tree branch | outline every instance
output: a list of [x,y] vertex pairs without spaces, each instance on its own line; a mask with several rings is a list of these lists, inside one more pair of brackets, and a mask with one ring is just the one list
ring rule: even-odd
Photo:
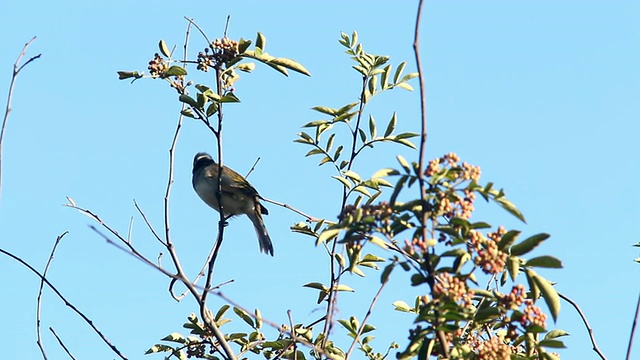
[[65,303],[65,305],[71,309],[84,320],[112,351],[122,359],[126,360],[127,358],[124,354],[119,351],[117,347],[110,342],[106,337],[94,324],[92,320],[87,317],[84,313],[79,310],[61,294],[55,286],[50,283],[48,279],[47,279],[28,263],[17,256],[5,250],[0,248],[0,253],[1,253],[15,260],[35,274]]
[[559,297],[566,301],[574,307],[580,316],[584,323],[588,331],[589,335],[591,341],[593,346],[593,350],[599,355],[601,359],[606,360],[606,356],[602,353],[597,344],[595,339],[593,330],[590,325],[586,317],[577,303],[568,297],[558,292]]
[[46,353],[44,347],[42,343],[41,332],[41,305],[42,295],[44,284],[43,280],[46,276],[51,263],[54,257],[55,252],[58,245],[61,240],[68,232],[67,230],[60,235],[56,239],[48,260],[43,271],[38,293],[37,297],[36,318],[37,344],[42,354],[43,359],[47,359]]
[[10,83],[5,111],[3,120],[2,125],[0,131],[0,193],[1,195],[2,183],[2,153],[4,136],[9,116],[12,109],[11,107],[14,87],[18,75],[23,68],[30,63],[35,60],[41,57],[41,54],[32,57],[19,67],[20,62],[25,55],[28,48],[35,40],[37,38],[35,36],[25,44],[15,63],[13,67],[12,77]]

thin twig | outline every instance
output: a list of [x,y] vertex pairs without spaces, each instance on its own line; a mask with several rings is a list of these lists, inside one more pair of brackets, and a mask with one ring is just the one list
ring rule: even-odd
[[262,197],[261,197],[263,201],[270,203],[283,207],[292,211],[306,218],[309,222],[314,223],[316,223],[322,221],[322,219],[316,218],[301,211],[287,204],[283,203],[273,200]]
[[[146,215],[139,206],[135,199],[134,201],[134,205],[137,210],[142,217],[145,222],[145,223],[153,235],[162,245],[166,246],[166,243],[162,240],[153,227],[149,221]],[[164,218],[167,219],[167,217]]]
[[349,359],[351,353],[354,349],[356,344],[360,342],[360,336],[361,336],[365,326],[372,313],[373,309],[383,290],[388,282],[388,279],[382,283],[379,289],[374,297],[362,322],[350,347],[345,355],[345,359]]
[[255,161],[254,163],[250,169],[245,176],[246,179],[248,179],[251,174],[255,169],[256,165],[258,164],[261,159],[259,156]]
[[[290,309],[286,311],[290,322],[290,327],[292,332],[296,331],[295,330],[294,323],[292,317],[292,312]],[[297,360],[297,343],[294,339],[293,344],[293,346],[294,360]]]
[[0,131],[0,193],[1,195],[2,183],[2,153],[4,136],[10,112],[13,111],[11,107],[14,87],[18,75],[23,68],[30,63],[35,60],[41,57],[41,54],[32,57],[19,67],[19,63],[26,54],[27,49],[36,38],[35,36],[25,44],[16,61],[13,67],[12,77],[10,83],[5,110],[4,116],[2,124]]
[[206,40],[208,45],[212,43],[211,42],[208,38],[206,34],[197,24],[194,20],[185,16],[184,18],[191,24],[196,27],[201,34],[205,39]]
[[226,19],[226,21],[223,36],[225,38],[227,37],[229,25],[230,24],[230,20],[231,16],[229,14]]
[[639,295],[634,318],[630,335],[630,337],[627,350],[627,354],[626,359],[629,360],[631,359],[631,351],[636,328],[640,311],[640,295]]
[[[42,343],[41,332],[41,312],[42,294],[44,286],[44,281],[41,279],[37,297],[36,319],[37,331],[37,344],[42,354],[43,359],[47,359],[46,353],[44,347]],[[60,235],[56,238],[48,260],[43,271],[42,276],[46,277],[49,268],[54,256],[57,247],[62,238],[69,232],[67,230]]]
[[71,359],[75,360],[75,358],[71,353],[67,347],[65,345],[52,327],[49,327],[49,329],[57,340],[60,345],[67,354]]
[[35,274],[64,302],[66,306],[70,308],[85,321],[102,340],[110,349],[122,359],[127,359],[127,357],[119,351],[94,324],[92,320],[90,319],[63,296],[54,285],[39,272],[28,263],[17,256],[5,250],[0,248],[0,253],[4,254],[9,257],[15,260]]
[[557,293],[561,298],[566,301],[574,307],[580,316],[584,323],[588,331],[589,335],[591,341],[593,346],[593,350],[599,355],[601,359],[606,360],[606,356],[602,353],[597,344],[595,339],[593,330],[590,325],[586,317],[577,303],[568,297],[560,293]]

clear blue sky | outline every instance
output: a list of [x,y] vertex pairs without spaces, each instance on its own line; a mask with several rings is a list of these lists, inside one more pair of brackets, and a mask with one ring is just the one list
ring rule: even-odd
[[[264,196],[282,201],[321,217],[336,218],[340,189],[329,167],[316,167],[317,159],[303,157],[308,149],[292,142],[302,124],[320,118],[308,108],[317,105],[337,106],[357,100],[358,77],[337,41],[340,32],[358,31],[367,51],[390,55],[394,64],[408,60],[407,70],[414,71],[411,40],[416,5],[409,1],[383,5],[362,1],[220,3],[132,2],[78,2],[64,1],[35,3],[10,1],[0,2],[0,33],[4,39],[0,56],[0,98],[4,107],[13,62],[24,43],[34,35],[39,36],[27,55],[44,54],[19,77],[4,147],[2,196],[0,200],[0,246],[43,268],[56,235],[68,230],[50,270],[50,280],[132,359],[144,358],[143,352],[162,337],[180,328],[195,304],[189,298],[178,304],[168,297],[166,278],[107,244],[88,228],[91,220],[63,206],[68,195],[125,234],[133,215],[133,242],[152,259],[160,250],[132,205],[137,201],[160,230],[168,151],[179,108],[175,94],[160,81],[118,82],[116,70],[145,70],[160,38],[171,44],[183,44],[186,15],[192,17],[214,38],[222,32],[226,16],[231,15],[230,38],[253,38],[258,30],[267,36],[269,53],[295,59],[311,70],[312,78],[293,74],[288,79],[260,65],[254,74],[245,74],[235,88],[243,103],[225,108],[225,163],[244,174],[258,156],[262,159],[250,180]],[[528,4],[509,1],[426,2],[421,44],[426,74],[429,130],[428,157],[456,151],[464,160],[482,167],[484,181],[494,181],[523,212],[529,224],[518,223],[502,211],[487,210],[482,220],[523,230],[526,235],[545,231],[553,235],[535,254],[556,254],[566,268],[542,274],[557,283],[557,289],[578,302],[590,320],[601,349],[612,359],[623,358],[638,292],[637,235],[640,169],[639,80],[640,4],[635,1],[540,1]],[[287,323],[286,310],[293,309],[294,322],[308,322],[320,317],[321,307],[315,306],[316,291],[300,287],[308,281],[327,281],[323,251],[306,238],[289,232],[289,226],[302,218],[272,205],[266,221],[275,245],[275,258],[259,254],[252,228],[245,217],[231,221],[215,276],[219,282],[236,279],[222,291],[248,308],[260,307],[266,319]],[[215,144],[201,124],[187,120],[178,147],[172,207],[173,236],[187,270],[196,274],[213,241],[217,215],[197,198],[190,185],[191,158],[198,151],[214,152]],[[0,343],[6,358],[39,359],[35,338],[35,300],[39,281],[12,260],[1,257]],[[46,328],[52,325],[78,358],[115,358],[83,322],[47,290],[43,304],[44,339],[50,359],[66,358]],[[404,345],[411,316],[391,316],[391,302],[401,299],[410,302],[422,289],[394,290],[383,294],[373,323],[383,329],[393,321],[389,332],[379,332],[375,345],[382,351],[391,339]],[[397,110],[401,130],[418,131],[418,95],[400,90],[381,96],[371,108],[377,119],[386,120]],[[563,359],[595,359],[586,331],[575,311],[564,302],[557,327],[570,331]],[[365,316],[363,306],[375,291],[359,279],[345,279],[358,293],[344,295],[339,316]],[[395,166],[395,153],[415,159],[415,151],[381,145],[358,170],[365,176],[382,167]],[[195,52],[205,44],[194,34],[191,48]],[[221,300],[211,299],[215,309]],[[357,298],[356,307],[346,304]]]

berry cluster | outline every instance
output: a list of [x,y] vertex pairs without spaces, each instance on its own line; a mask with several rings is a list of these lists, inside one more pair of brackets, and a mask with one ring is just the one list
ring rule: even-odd
[[158,53],[155,53],[154,58],[147,63],[149,64],[148,68],[150,75],[154,78],[166,78],[165,74],[169,67],[167,63]]
[[197,55],[197,69],[206,72],[212,67],[216,67],[220,64],[226,63],[235,58],[238,54],[238,42],[225,37],[221,39],[216,39],[206,48]]
[[477,256],[474,260],[475,264],[481,267],[484,272],[488,274],[496,274],[504,271],[505,266],[508,254],[498,249],[498,243],[504,233],[507,231],[501,226],[493,233],[489,233],[487,238],[480,233],[474,230],[469,231],[469,241],[467,245],[469,252],[476,252]]
[[495,336],[486,341],[480,342],[477,348],[477,360],[510,360],[512,352],[510,346],[504,343],[503,340],[496,336]]
[[447,298],[457,302],[463,301],[462,302],[464,306],[471,306],[472,294],[468,289],[465,281],[453,276],[447,272],[437,275],[435,284],[433,288],[433,295],[440,298]]

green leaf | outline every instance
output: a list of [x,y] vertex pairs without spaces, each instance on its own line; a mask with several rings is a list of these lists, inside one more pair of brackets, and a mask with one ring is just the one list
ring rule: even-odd
[[311,76],[310,72],[303,66],[297,62],[291,59],[285,58],[273,58],[266,63],[268,64],[272,64],[284,67],[302,74],[309,76]]
[[515,205],[505,198],[504,197],[500,197],[495,200],[499,205],[511,214],[520,220],[524,223],[526,223],[526,221],[523,215],[515,206]]
[[415,313],[415,311],[413,307],[409,306],[406,302],[402,301],[399,300],[392,303],[392,304],[395,308],[395,310],[403,312]]
[[510,256],[507,259],[507,268],[510,276],[513,281],[515,281],[518,275],[519,271],[520,264],[520,260],[518,257]]
[[155,344],[145,352],[145,354],[149,354],[161,352],[173,352],[176,350],[172,347],[167,345],[161,344]]
[[385,67],[384,68],[381,77],[381,86],[382,90],[384,90],[388,88],[388,81],[390,74],[391,70],[391,66],[390,64]]
[[536,284],[539,288],[541,292],[542,296],[546,303],[555,322],[556,321],[560,311],[560,298],[557,292],[553,286],[545,279],[538,275],[533,277]]
[[408,91],[412,91],[415,89],[410,85],[406,83],[402,82],[400,83],[399,83],[395,86],[404,89]]
[[541,233],[532,236],[517,244],[511,247],[511,254],[515,256],[520,256],[525,254],[531,251],[539,245],[545,240],[550,237],[550,234]]
[[400,164],[407,174],[410,174],[411,170],[411,168],[409,164],[405,158],[400,155],[397,155],[397,159]]
[[245,311],[244,310],[237,307],[233,307],[233,311],[245,322],[250,326],[254,328],[255,328],[255,326],[253,320],[249,314]]
[[531,259],[525,262],[524,266],[538,267],[549,268],[562,268],[562,264],[560,260],[554,257],[550,256],[540,256]]
[[234,93],[230,92],[229,92],[223,96],[219,101],[219,102],[224,103],[235,103],[240,102],[240,100]]
[[170,51],[167,45],[164,40],[160,40],[158,45],[160,50],[161,54],[168,58],[171,56],[170,53]]
[[[498,249],[503,250],[507,248],[512,245],[520,234],[522,232],[515,230],[510,230],[502,236],[502,237],[498,243]],[[513,254],[516,255],[518,254]]]
[[397,121],[397,117],[395,112],[394,112],[391,119],[390,120],[385,131],[384,136],[385,138],[392,134],[395,129]]
[[246,40],[242,38],[241,38],[238,43],[238,50],[239,54],[243,54],[248,49],[252,42],[251,40]]
[[314,288],[312,289],[323,290],[327,290],[328,292],[328,288],[323,285],[322,283],[316,282],[309,282],[311,283],[304,284],[303,287]]
[[315,106],[311,108],[311,109],[316,111],[322,113],[333,116],[335,116],[338,110],[324,106]]
[[377,135],[377,131],[374,117],[372,116],[374,115],[370,115],[369,118],[369,128],[371,139],[375,139]]
[[361,177],[356,172],[352,170],[349,170],[344,172],[344,175],[349,178],[353,180],[358,183],[361,182]]
[[376,236],[370,236],[369,238],[369,242],[378,246],[385,250],[386,250],[390,247],[389,246],[383,239]]
[[266,38],[262,33],[258,32],[257,31],[256,43],[255,47],[260,49],[264,51],[265,50],[266,42]]
[[401,80],[401,82],[405,82],[411,79],[418,77],[420,75],[416,72],[415,72],[405,75]]
[[327,141],[327,144],[325,148],[325,150],[328,154],[331,151],[333,144],[335,136],[335,132],[333,135],[332,133]]
[[554,339],[559,337],[571,335],[569,333],[563,330],[557,329],[555,330],[550,331],[545,335],[544,339]]
[[348,286],[344,284],[338,284],[336,288],[336,291],[342,291],[351,292],[355,292],[355,290]]
[[553,348],[566,348],[562,341],[558,340],[554,340],[548,339],[550,340],[542,340],[537,344],[542,347]]
[[253,71],[255,68],[255,63],[250,62],[248,63],[244,63],[240,64],[235,67],[237,70],[249,73]]
[[346,178],[339,176],[333,176],[331,177],[337,180],[343,184],[347,189],[351,189],[352,185]]
[[166,76],[182,76],[187,75],[187,71],[183,67],[174,65],[175,66],[171,66],[165,73]]
[[179,101],[187,104],[191,106],[192,107],[197,107],[197,103],[196,100],[189,96],[184,94],[179,96]]
[[117,71],[119,81],[120,80],[125,80],[123,79],[133,78],[137,79],[143,77],[136,71]]
[[400,77],[406,65],[406,62],[401,62],[396,70],[393,81],[394,83],[398,83]]
[[224,304],[226,305],[221,306],[214,318],[215,321],[219,321],[230,307],[231,306]]
[[530,290],[531,294],[531,297],[534,301],[538,299],[540,295],[540,290],[534,278],[537,276],[537,273],[533,270],[529,268],[525,268],[525,273]]
[[358,34],[355,30],[352,32],[352,36],[351,39],[350,44],[353,45],[357,44],[358,40]]
[[409,141],[405,139],[399,139],[393,138],[392,141],[406,146],[413,149],[416,149],[416,146],[412,143]]
[[331,240],[337,236],[340,231],[340,229],[328,229],[326,230],[325,230],[321,233],[320,234],[316,242],[316,246],[327,241]]
[[362,328],[362,332],[363,334],[371,331],[376,330],[376,327],[370,324],[364,324]]
[[184,344],[187,342],[187,338],[183,336],[183,335],[176,332],[175,332],[168,335],[161,339],[164,341],[176,342],[177,343]]

